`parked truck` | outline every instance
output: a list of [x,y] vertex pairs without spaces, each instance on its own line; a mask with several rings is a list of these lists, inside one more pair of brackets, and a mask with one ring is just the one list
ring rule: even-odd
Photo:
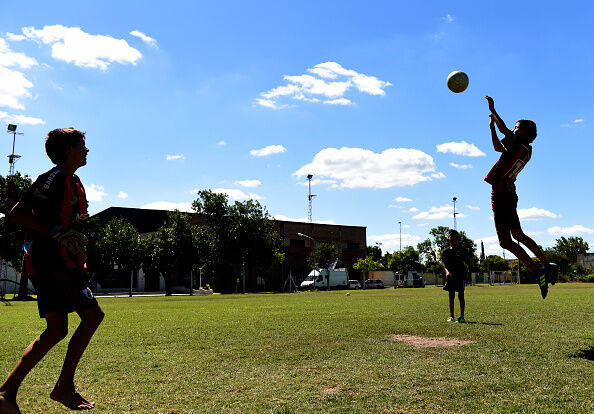
[[346,268],[339,268],[335,269],[316,269],[312,270],[300,286],[303,289],[314,289],[312,288],[324,289],[328,289],[328,280],[327,276],[329,271],[329,280],[331,289],[347,289],[349,285],[348,272]]

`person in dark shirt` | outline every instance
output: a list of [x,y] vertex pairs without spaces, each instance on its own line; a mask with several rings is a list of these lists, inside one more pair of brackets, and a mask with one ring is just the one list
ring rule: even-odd
[[71,409],[92,409],[94,405],[79,394],[74,387],[74,374],[82,355],[103,318],[104,314],[87,285],[85,248],[87,240],[78,230],[81,223],[87,216],[87,203],[84,187],[74,171],[86,164],[87,152],[84,133],[72,128],[52,130],[47,136],[45,145],[48,156],[56,166],[40,176],[12,209],[8,217],[28,229],[24,246],[25,254],[22,271],[27,273],[36,289],[40,317],[46,320],[47,327],[26,349],[22,357],[0,388],[0,413],[20,413],[16,399],[19,387],[26,376],[43,357],[60,341],[67,336],[68,329],[68,314],[75,310],[82,320],[70,340],[61,373],[50,395],[52,399]]
[[[517,211],[518,195],[517,197],[515,182],[518,175],[533,156],[531,144],[537,136],[536,126],[534,122],[529,120],[518,120],[513,130],[509,130],[495,110],[493,97],[486,96],[490,111],[490,127],[493,146],[496,151],[501,153],[500,158],[485,177],[485,181],[492,185],[492,195],[491,200],[496,230],[500,245],[514,254],[536,276],[543,299],[548,295],[548,282],[555,284],[557,276],[557,265],[549,264],[543,252],[533,239],[526,235],[522,230]],[[543,267],[538,266],[519,243],[527,247],[538,259]],[[504,139],[499,140],[495,127],[504,135]]]
[[[448,240],[451,245],[442,252],[442,260],[446,275],[446,278],[443,289],[449,292],[449,300],[450,316],[447,320],[450,322],[454,320],[459,323],[465,323],[464,312],[465,314],[465,300],[464,293],[466,276],[468,272],[467,260],[464,252],[459,245],[459,233],[455,230],[450,230],[448,234]],[[456,321],[455,316],[455,295],[457,291],[460,305],[460,316]]]

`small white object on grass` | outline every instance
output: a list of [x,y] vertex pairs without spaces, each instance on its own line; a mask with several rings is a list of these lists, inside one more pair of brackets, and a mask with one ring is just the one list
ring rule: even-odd
[[350,296],[350,292],[347,292],[346,295],[349,296]]

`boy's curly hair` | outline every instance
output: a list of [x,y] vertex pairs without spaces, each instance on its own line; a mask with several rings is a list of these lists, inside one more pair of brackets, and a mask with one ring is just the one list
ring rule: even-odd
[[55,129],[49,132],[46,138],[45,146],[47,155],[51,160],[56,165],[64,160],[65,156],[65,151],[66,145],[75,146],[80,141],[85,141],[85,133],[73,128],[61,128],[59,129]]

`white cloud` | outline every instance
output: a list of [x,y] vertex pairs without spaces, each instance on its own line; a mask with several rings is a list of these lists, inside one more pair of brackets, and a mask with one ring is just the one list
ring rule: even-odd
[[347,106],[348,105],[353,105],[353,102],[348,99],[344,98],[337,98],[339,99],[327,100],[323,101],[324,104],[337,105]]
[[266,147],[258,150],[251,150],[250,153],[253,156],[259,156],[257,157],[267,156],[273,154],[281,153],[286,152],[286,148],[284,146],[280,145],[270,145]]
[[585,122],[585,120],[580,118],[576,119],[572,122],[576,123],[580,123]]
[[228,145],[227,144],[227,142],[223,140],[220,140],[217,144],[217,145],[222,146]]
[[87,200],[92,201],[102,201],[103,197],[107,196],[108,194],[104,192],[104,187],[99,185],[93,184],[89,184],[91,185],[85,186],[85,191]]
[[535,207],[533,207],[526,209],[519,209],[517,210],[519,218],[522,220],[534,221],[538,220],[545,219],[559,218],[560,216],[553,213],[544,209],[540,209]]
[[412,202],[412,199],[400,196],[398,196],[394,198],[395,201],[401,203],[408,202]]
[[167,210],[172,211],[176,209],[183,212],[194,212],[191,207],[192,203],[190,202],[179,202],[179,203],[164,201],[159,201],[151,203],[141,206],[141,208],[146,209]]
[[6,36],[7,38],[12,41],[21,41],[26,39],[27,38],[23,35],[19,35],[8,32],[7,31]]
[[157,44],[156,39],[153,38],[137,30],[135,30],[130,32],[130,35],[140,38],[143,42],[147,43],[149,46],[157,48]]
[[257,180],[243,180],[239,181],[236,181],[233,183],[244,187],[251,188],[257,187],[261,185],[261,181]]
[[376,77],[363,74],[344,68],[336,62],[325,62],[308,69],[309,74],[290,76],[283,76],[288,84],[274,88],[260,94],[261,98],[256,99],[256,104],[273,109],[281,109],[289,106],[285,104],[279,104],[278,100],[283,98],[314,103],[322,102],[326,104],[337,105],[353,105],[352,101],[344,96],[351,89],[355,89],[362,93],[373,95],[385,95],[385,88],[392,84],[378,79]]
[[452,23],[455,19],[455,17],[450,14],[447,14],[446,16],[441,19],[447,23]]
[[116,39],[110,36],[89,34],[77,27],[67,27],[59,25],[46,26],[42,29],[36,29],[32,27],[26,27],[22,29],[24,36],[31,40],[51,46],[53,58],[74,64],[79,67],[94,68],[106,71],[111,63],[134,64],[143,56],[137,49],[133,48],[123,39]]
[[27,69],[33,66],[38,65],[38,62],[33,58],[27,56],[23,53],[15,52],[11,50],[4,38],[0,38],[0,66],[7,67],[18,67],[22,69]]
[[305,165],[293,174],[300,177],[311,174],[336,180],[340,183],[337,187],[348,188],[385,188],[407,186],[411,186],[424,181],[431,181],[432,177],[428,175],[435,171],[435,165],[432,157],[419,150],[403,148],[396,149],[392,148],[379,153],[360,148],[350,148],[344,147],[340,149],[334,148],[326,148],[317,153],[311,163]]
[[484,153],[473,144],[468,143],[464,141],[459,142],[449,142],[437,145],[437,151],[441,153],[447,153],[449,152],[457,155],[473,157],[483,156],[487,155]]
[[418,212],[419,210],[419,209],[415,207],[411,207],[408,211],[409,212]]
[[33,83],[28,80],[23,73],[15,70],[0,66],[0,107],[9,107],[15,109],[24,109],[24,105],[21,101],[22,99],[31,97],[30,89],[33,87]]
[[480,207],[470,205],[466,205],[466,208],[470,209],[468,210],[473,210],[477,211],[480,210]]
[[556,236],[575,236],[581,234],[594,234],[594,229],[588,228],[582,225],[574,225],[574,226],[562,228],[563,227],[556,226],[549,228],[547,231],[548,234]]
[[[367,237],[369,245],[373,245],[377,242],[382,244],[381,248],[383,252],[394,252],[399,250],[400,246],[400,232],[396,233],[376,235],[371,235]],[[416,245],[421,241],[421,237],[405,233],[402,233],[402,248],[404,249],[408,246],[412,246],[416,248]]]
[[167,161],[176,160],[181,160],[185,159],[185,156],[183,154],[179,154],[177,155],[166,155],[166,159]]
[[117,197],[121,199],[127,199],[128,197],[128,193],[124,192],[125,191],[120,191]]
[[[413,217],[413,219],[422,220],[438,220],[452,218],[453,220],[453,215],[454,211],[452,205],[443,205],[445,206],[437,207],[433,206],[428,211],[419,213]],[[456,210],[456,218],[461,218],[466,217],[466,215]]]
[[[275,216],[271,216],[276,220],[283,221],[304,222],[308,222],[308,220],[306,217],[296,218],[291,218],[287,216],[281,215],[273,215]],[[331,219],[327,220],[324,220],[320,221],[316,220],[312,220],[313,223],[326,224],[335,224],[335,221]]]
[[43,120],[38,118],[21,115],[16,115],[5,113],[7,112],[0,111],[0,119],[1,119],[9,123],[14,123],[18,125],[41,125],[46,123]]
[[237,200],[244,200],[251,199],[255,200],[262,199],[260,195],[254,193],[246,194],[241,190],[237,189],[233,189],[217,188],[212,190],[214,193],[225,194],[230,198],[228,199]]
[[470,164],[465,164],[461,165],[456,163],[451,162],[453,163],[449,163],[449,165],[455,168],[460,169],[467,169],[472,168],[472,165]]

